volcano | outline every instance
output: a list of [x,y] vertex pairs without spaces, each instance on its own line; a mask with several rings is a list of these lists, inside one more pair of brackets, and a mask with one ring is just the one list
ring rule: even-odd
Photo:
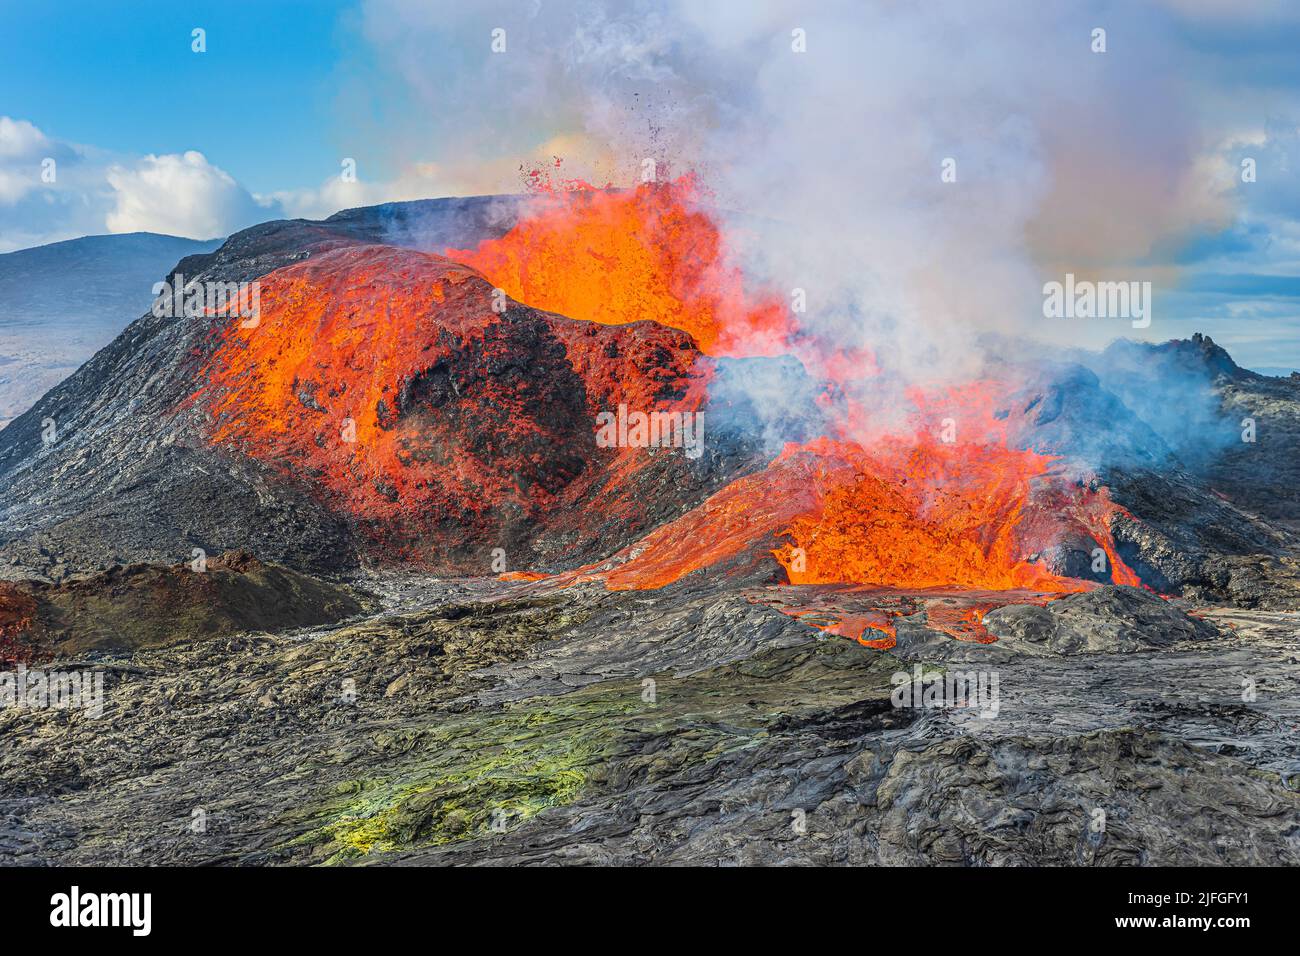
[[[32,839],[0,841],[0,858],[114,862],[128,845],[151,861],[348,862],[369,856],[430,861],[536,861],[549,852],[628,863],[647,845],[656,861],[794,858],[818,862],[1206,862],[1214,851],[1169,829],[1168,818],[1203,814],[1231,835],[1234,859],[1296,863],[1294,756],[1286,741],[1295,698],[1282,693],[1240,705],[1241,680],[1266,668],[1294,691],[1300,671],[1279,656],[1294,631],[1300,382],[1248,373],[1208,338],[1032,361],[998,360],[975,382],[906,384],[903,407],[870,429],[889,358],[820,343],[776,291],[746,279],[694,178],[669,183],[389,205],[255,227],[176,265],[169,282],[258,283],[256,316],[147,314],[0,432],[0,640],[8,661],[112,667],[108,735],[152,749],[169,741],[163,700],[216,727],[234,749],[260,753],[285,716],[299,730],[269,758],[287,785],[255,793],[197,749],[144,782],[149,755],[107,746],[82,781],[56,777],[0,800]],[[58,850],[41,834],[102,831],[126,780],[151,789],[150,813],[186,816],[194,803],[233,800],[252,830],[174,843],[140,829]],[[915,666],[918,687],[933,667],[996,670],[1015,691],[1008,717],[986,725],[975,709],[891,708],[891,676]],[[134,641],[72,626],[100,603],[131,622],[178,602],[215,608]],[[1079,850],[1044,801],[1086,806],[1098,790],[1133,823]],[[1079,768],[1140,763],[1170,789],[1161,804],[1143,803],[1134,779]],[[820,815],[826,840],[787,845],[786,818],[806,805]],[[1163,394],[1198,403],[1201,439],[1173,426]],[[977,814],[939,781],[958,767],[987,798]],[[985,825],[1005,812],[1027,813],[1033,840],[1000,836]],[[0,778],[32,756],[30,739],[0,757]],[[218,573],[221,586],[188,588],[185,575]],[[33,711],[4,718],[23,727],[55,718]],[[1152,670],[1173,690],[1151,700]],[[254,675],[246,686],[217,677],[224,670]],[[1099,689],[1080,678],[1091,667],[1105,670]],[[1235,440],[1243,416],[1259,440]],[[320,780],[291,772],[312,761]],[[237,736],[232,713],[253,714]]]
[[[1137,500],[1130,478],[1160,474],[1212,522],[1183,523],[1178,535],[1207,556],[1272,553],[1281,532],[1234,508],[1224,482],[1188,476],[1177,452],[1084,366],[1004,367],[999,379],[907,391],[913,411],[891,431],[862,438],[854,423],[868,415],[841,354],[812,353],[770,290],[746,290],[689,178],[621,193],[587,190],[532,199],[526,215],[501,198],[349,211],[320,223],[272,223],[235,236],[214,254],[183,260],[172,275],[200,282],[259,282],[260,321],[238,322],[212,314],[175,320],[147,315],[2,434],[0,472],[10,492],[2,559],[15,571],[57,578],[122,564],[240,548],[321,571],[409,563],[452,575],[490,573],[504,551],[511,571],[553,573],[594,565],[694,509],[715,493],[744,511],[771,497],[804,502],[733,545],[764,562],[773,582],[1080,590],[1088,581],[1179,589],[1213,587],[1212,573],[1174,565],[1152,543],[1164,516]],[[699,457],[626,440],[601,443],[594,422],[621,406],[649,421],[698,414],[711,428]],[[772,423],[755,398],[755,382],[784,394],[785,420]],[[815,462],[794,490],[786,464],[794,455]],[[711,540],[715,531],[696,513],[686,535]],[[442,244],[452,234],[481,240],[469,250]],[[548,312],[512,294],[569,311]]]

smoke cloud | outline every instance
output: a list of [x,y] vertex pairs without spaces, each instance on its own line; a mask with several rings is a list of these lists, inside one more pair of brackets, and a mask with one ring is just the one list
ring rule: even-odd
[[[986,372],[991,341],[999,358],[1035,358],[1044,345],[1097,348],[1132,330],[1118,319],[1044,319],[1042,285],[1071,271],[1081,279],[1152,280],[1157,286],[1153,335],[1159,337],[1160,291],[1177,280],[1169,255],[1193,230],[1225,225],[1233,213],[1229,166],[1215,158],[1215,137],[1201,127],[1174,26],[1188,5],[1111,4],[828,2],[536,2],[431,3],[413,0],[372,0],[363,8],[363,31],[392,70],[385,100],[416,117],[403,148],[439,164],[446,193],[518,191],[520,165],[551,153],[563,157],[565,174],[619,186],[634,184],[651,158],[660,178],[693,169],[713,195],[739,263],[752,280],[788,295],[803,289],[808,311],[797,318],[819,353],[868,348],[881,375],[863,362],[864,387],[877,391],[882,410],[899,407],[902,385],[974,378]],[[456,53],[434,62],[430,49]]]

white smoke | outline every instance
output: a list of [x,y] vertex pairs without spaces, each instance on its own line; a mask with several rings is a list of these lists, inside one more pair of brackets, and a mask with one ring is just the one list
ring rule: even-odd
[[[1205,162],[1206,137],[1198,128],[1188,83],[1174,79],[1181,62],[1168,11],[1159,6],[1004,2],[721,2],[447,2],[372,0],[365,6],[364,31],[394,70],[394,97],[417,100],[426,137],[414,134],[407,148],[449,168],[478,169],[488,175],[459,185],[473,193],[517,189],[516,166],[562,142],[567,174],[624,185],[635,182],[647,157],[657,160],[660,176],[693,168],[715,195],[748,276],[783,293],[805,289],[809,310],[799,320],[823,345],[869,346],[889,381],[947,381],[979,375],[991,340],[1002,358],[1039,340],[1093,348],[1131,330],[1125,325],[1051,323],[1042,317],[1042,285],[1065,273],[1168,281],[1159,256],[1195,226],[1222,221],[1229,211],[1220,169]],[[1097,28],[1105,31],[1106,52],[1094,52]],[[956,181],[941,181],[946,159]]]

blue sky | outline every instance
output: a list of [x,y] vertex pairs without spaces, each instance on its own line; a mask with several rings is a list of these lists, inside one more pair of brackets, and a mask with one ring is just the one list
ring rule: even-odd
[[[5,2],[0,47],[0,90],[4,90],[3,112],[35,122],[47,135],[124,154],[201,152],[254,192],[316,184],[334,171],[330,161],[340,150],[329,119],[339,85],[347,80],[336,69],[348,41],[347,4],[330,0],[282,2],[188,0],[182,3],[159,0],[74,0],[64,3]],[[196,56],[191,50],[190,31],[197,26],[207,29],[208,52]]]
[[[825,301],[852,302],[845,314],[889,317],[845,333],[877,336],[924,321],[936,343],[901,334],[896,345],[920,362],[956,327],[1008,329],[998,313],[1029,314],[1042,282],[1064,273],[1153,280],[1161,290],[1150,339],[1209,333],[1252,367],[1291,367],[1300,362],[1300,5],[1264,0],[1168,0],[1062,3],[942,0],[918,6],[838,0],[818,4],[669,0],[223,0],[75,0],[55,4],[0,0],[0,252],[84,234],[144,230],[207,238],[282,216],[322,217],[347,206],[430,196],[518,190],[521,166],[563,157],[570,173],[599,181],[632,182],[645,156],[699,171],[724,206],[787,223],[799,244],[758,250],[745,264],[766,280],[821,284]],[[1073,345],[1101,346],[1112,327],[1030,330]],[[961,163],[960,190],[935,191],[931,166],[951,154]],[[792,24],[809,35],[806,56],[791,56]],[[1088,42],[1095,26],[1107,28],[1108,50],[1098,56]],[[858,251],[857,262],[824,265],[843,251],[846,235]],[[1255,183],[1241,183],[1238,166],[1247,157],[1258,164]],[[492,51],[489,36],[500,27],[509,35],[508,50]],[[57,182],[40,181],[41,162],[56,160]],[[206,30],[207,52],[191,51],[193,28]],[[339,175],[348,159],[356,162],[356,182]]]

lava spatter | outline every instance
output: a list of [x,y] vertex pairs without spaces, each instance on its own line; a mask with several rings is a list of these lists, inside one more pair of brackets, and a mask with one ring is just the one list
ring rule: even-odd
[[700,206],[698,181],[687,174],[669,183],[645,183],[628,190],[600,190],[568,180],[564,189],[547,189],[530,214],[501,238],[485,241],[473,250],[447,250],[446,255],[476,269],[520,302],[575,318],[605,324],[621,324],[649,320],[691,333],[705,354],[723,356],[773,355],[784,351],[796,328],[783,298],[775,293],[754,293],[745,287],[743,274],[729,260],[729,250],[716,220]]

